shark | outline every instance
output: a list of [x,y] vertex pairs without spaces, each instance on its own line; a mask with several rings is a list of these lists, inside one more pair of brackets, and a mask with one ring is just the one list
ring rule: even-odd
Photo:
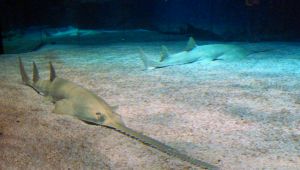
[[152,138],[145,135],[126,126],[122,120],[121,116],[115,112],[113,107],[100,97],[85,88],[65,79],[57,77],[55,70],[51,62],[49,62],[50,76],[49,80],[44,80],[40,79],[39,72],[36,63],[33,61],[33,73],[32,80],[30,80],[26,72],[23,64],[21,58],[19,58],[19,68],[23,84],[29,86],[39,94],[51,98],[55,106],[53,112],[57,114],[67,115],[72,116],[88,124],[97,125],[112,129],[139,141],[149,146],[167,154],[178,158],[201,168],[208,169],[220,169],[216,166],[208,163],[191,157],[178,151],[178,150]]
[[[166,67],[170,66],[186,64],[195,62],[199,60],[208,60],[212,61],[221,60],[234,61],[244,59],[251,54],[255,53],[257,52],[250,51],[236,45],[230,44],[211,44],[198,46],[195,41],[193,37],[190,37],[184,50],[178,53],[172,54],[169,53],[167,47],[163,45],[161,48],[160,61],[151,60],[144,52],[141,48],[139,49],[140,55],[139,55],[146,69],[150,69]],[[262,51],[257,51],[260,52]]]

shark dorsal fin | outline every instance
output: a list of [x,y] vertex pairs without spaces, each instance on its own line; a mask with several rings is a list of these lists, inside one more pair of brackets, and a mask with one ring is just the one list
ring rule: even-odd
[[40,76],[39,78],[39,73],[35,62],[33,62],[33,82],[35,83],[39,80]]
[[161,55],[160,61],[162,61],[169,57],[169,53],[167,47],[163,45],[161,47],[161,53],[160,57]]
[[53,81],[56,77],[55,69],[54,68],[51,62],[49,62],[50,72],[50,81]]
[[190,37],[187,44],[185,49],[186,51],[190,51],[197,46],[195,41],[193,37]]

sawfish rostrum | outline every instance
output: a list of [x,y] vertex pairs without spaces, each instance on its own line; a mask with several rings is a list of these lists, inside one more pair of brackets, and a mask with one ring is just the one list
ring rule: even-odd
[[184,154],[173,148],[154,139],[144,135],[127,127],[123,122],[120,115],[114,112],[114,109],[101,98],[96,95],[90,91],[68,80],[57,77],[53,66],[51,62],[49,63],[50,71],[50,76],[49,80],[40,80],[39,73],[36,65],[33,61],[33,77],[31,81],[25,71],[24,66],[21,59],[19,57],[19,68],[23,83],[28,86],[32,88],[37,92],[42,95],[46,96],[51,97],[55,105],[54,112],[58,114],[70,115],[75,117],[87,123],[91,124],[104,126],[113,129],[137,140],[147,145],[157,149],[167,154],[188,162],[199,167],[207,169],[219,169],[215,166],[200,160],[195,159]]

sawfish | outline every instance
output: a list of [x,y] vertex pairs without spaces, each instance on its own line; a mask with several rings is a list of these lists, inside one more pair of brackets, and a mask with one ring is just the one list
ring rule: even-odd
[[264,52],[262,51],[250,51],[236,45],[230,44],[211,44],[198,46],[193,38],[194,37],[190,37],[187,44],[185,49],[178,53],[173,54],[169,54],[168,50],[166,46],[161,46],[161,51],[160,60],[158,61],[151,60],[143,51],[144,50],[140,49],[140,57],[146,69],[160,68],[169,66],[186,64],[195,62],[199,60],[209,60],[213,61],[218,60],[224,60],[229,61],[245,59],[248,55],[259,52]]
[[167,145],[132,129],[127,127],[122,120],[121,116],[115,112],[113,108],[101,98],[96,95],[90,91],[68,80],[61,78],[57,77],[55,70],[51,62],[49,62],[50,74],[50,80],[41,80],[39,74],[38,69],[34,61],[33,64],[33,77],[31,81],[26,72],[23,64],[21,58],[19,58],[19,68],[23,83],[28,86],[35,90],[39,94],[51,98],[55,105],[54,113],[65,115],[69,115],[74,117],[89,124],[98,125],[113,129],[139,141],[149,146],[159,150],[171,156],[173,156],[197,166],[206,169],[218,169],[218,167],[197,159],[191,157],[178,151],[178,150]]

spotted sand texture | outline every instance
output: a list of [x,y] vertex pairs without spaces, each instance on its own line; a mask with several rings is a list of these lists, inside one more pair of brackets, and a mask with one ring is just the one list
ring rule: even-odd
[[0,169],[154,169],[198,169],[190,164],[169,156],[111,129],[99,126],[88,125],[74,118],[52,113],[54,106],[49,99],[38,95],[34,90],[21,84],[17,63],[17,56],[22,57],[28,73],[31,73],[31,61],[36,61],[41,73],[41,78],[48,78],[48,61],[52,61],[59,76],[79,84],[105,99],[111,106],[118,106],[117,112],[121,115],[126,125],[132,128],[173,147],[193,157],[218,166],[222,169],[297,169],[300,165],[300,51],[298,44],[288,43],[273,43],[239,44],[249,49],[266,48],[275,49],[264,53],[251,54],[248,59],[240,61],[199,61],[195,63],[145,71],[142,63],[138,57],[138,47],[142,47],[150,57],[158,58],[160,45],[165,43],[169,48],[170,52],[179,52],[184,46],[186,42],[180,42],[128,43],[95,46],[72,46],[54,45],[45,47],[39,51],[17,55],[0,56]]

